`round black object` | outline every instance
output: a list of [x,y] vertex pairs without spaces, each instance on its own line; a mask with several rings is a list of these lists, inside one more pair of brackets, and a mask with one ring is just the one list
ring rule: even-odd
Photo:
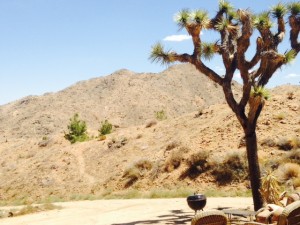
[[202,210],[205,207],[206,203],[206,196],[202,194],[197,194],[193,195],[187,197],[187,202],[190,208],[196,211],[198,210]]

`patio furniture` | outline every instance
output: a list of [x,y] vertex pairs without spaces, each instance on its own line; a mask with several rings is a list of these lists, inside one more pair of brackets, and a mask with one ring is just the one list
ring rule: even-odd
[[230,208],[228,209],[223,209],[222,211],[227,215],[228,215],[229,222],[230,221],[232,221],[233,217],[231,216],[236,216],[240,217],[249,218],[249,221],[253,221],[253,219],[256,214],[256,212],[254,211],[243,209],[236,209]]
[[227,225],[227,218],[223,211],[217,210],[212,210],[210,211],[201,211],[201,212],[196,214],[192,220],[191,224],[194,225]]
[[[282,212],[278,217],[278,221],[277,223],[275,222],[276,225],[300,225],[300,201],[296,201],[286,206]],[[251,222],[247,222],[243,225],[263,225],[266,223]]]

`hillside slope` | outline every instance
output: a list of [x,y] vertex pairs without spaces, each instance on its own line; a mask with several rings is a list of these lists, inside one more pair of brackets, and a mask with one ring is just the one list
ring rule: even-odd
[[[97,195],[106,191],[123,190],[129,188],[145,190],[155,188],[172,188],[180,186],[188,186],[199,191],[218,186],[209,174],[205,173],[193,178],[182,176],[187,167],[186,160],[194,153],[208,151],[209,157],[221,160],[230,152],[245,152],[245,148],[240,143],[243,136],[242,131],[235,117],[227,105],[223,103],[223,93],[211,83],[200,79],[198,74],[190,67],[175,66],[159,74],[143,74],[135,75],[131,72],[123,70],[109,76],[79,83],[63,91],[38,97],[29,97],[0,107],[1,118],[0,165],[0,201],[9,201],[19,199],[25,199],[32,201],[44,199],[49,197],[69,199],[79,195]],[[274,146],[265,144],[267,140],[277,141],[283,138],[300,137],[300,86],[285,85],[271,91],[271,100],[267,102],[258,122],[259,155],[262,163],[282,156],[287,153]],[[70,117],[77,111],[87,123],[90,133],[96,134],[101,120],[107,118],[117,125],[103,142],[96,139],[81,143],[70,144],[63,136]],[[151,170],[142,172],[131,184],[124,175],[135,163],[145,159],[151,162]],[[180,166],[172,170],[164,169],[172,154],[179,151],[184,152]],[[163,109],[167,112],[168,118],[148,127],[147,120],[154,119],[154,111]],[[232,187],[247,188],[247,183],[228,185]],[[201,115],[197,110],[203,106]],[[105,89],[105,84],[110,88]]]
[[88,126],[91,130],[97,130],[103,120],[107,119],[116,125],[123,127],[143,124],[149,119],[154,119],[156,111],[164,110],[169,118],[173,118],[199,109],[214,104],[224,102],[223,91],[207,78],[202,76],[190,65],[176,65],[158,74],[145,73],[137,74],[127,70],[120,70],[108,76],[102,77],[80,82],[66,89],[56,93],[49,93],[42,96],[30,96],[25,98],[0,107],[0,143],[12,138],[31,138],[34,136],[46,136],[65,131],[70,119],[75,113],[79,113],[80,117],[87,122]]

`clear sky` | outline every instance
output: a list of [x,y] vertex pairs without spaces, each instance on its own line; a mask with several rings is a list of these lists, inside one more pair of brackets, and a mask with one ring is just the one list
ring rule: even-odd
[[[159,72],[167,68],[148,60],[152,45],[159,41],[165,45],[181,53],[191,51],[191,41],[184,36],[179,40],[177,35],[187,35],[184,31],[179,31],[173,19],[174,14],[183,8],[196,9],[206,9],[212,18],[216,13],[218,0],[69,0],[0,0],[0,105],[30,95],[40,95],[44,93],[59,91],[79,81],[110,74],[117,70],[125,68],[137,72]],[[299,84],[300,78],[300,62],[298,58],[292,65],[285,67],[274,76],[270,82],[271,86],[287,83]],[[279,2],[274,0],[235,0],[231,3],[237,8],[249,8],[254,12],[260,12]],[[220,68],[221,63],[214,59],[209,63],[216,68]],[[212,36],[203,32],[203,39],[217,39]],[[288,49],[287,45],[282,49]]]

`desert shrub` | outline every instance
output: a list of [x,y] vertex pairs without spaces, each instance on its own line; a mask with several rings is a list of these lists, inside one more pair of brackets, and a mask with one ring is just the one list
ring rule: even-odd
[[265,169],[265,171],[270,170],[274,170],[278,168],[282,160],[282,159],[279,160],[275,158],[271,158],[267,159],[264,163],[263,166]]
[[188,177],[192,179],[196,178],[197,176],[206,171],[209,169],[209,164],[208,160],[209,156],[209,152],[207,151],[200,151],[196,153],[191,155],[186,161],[188,167],[183,173],[181,176],[181,179]]
[[126,169],[123,174],[123,178],[125,178],[125,187],[128,187],[132,185],[146,173],[144,172],[146,172],[152,169],[153,165],[154,164],[150,161],[146,159],[141,159],[137,161],[133,164],[133,165]]
[[290,150],[300,148],[300,138],[296,137],[291,137],[293,138],[282,138],[278,140],[277,145],[279,149],[287,151]]
[[156,161],[155,164],[154,162],[152,168],[150,172],[150,175],[149,176],[152,181],[156,179],[157,177],[158,179],[159,174],[163,172],[164,164],[163,160],[158,160],[160,161]]
[[219,185],[223,185],[232,182],[234,177],[233,172],[228,166],[222,166],[220,163],[218,166],[213,169],[212,173],[216,181]]
[[266,138],[262,140],[261,144],[262,146],[275,147],[276,145],[276,141],[274,139],[270,138]]
[[112,138],[112,140],[107,143],[108,148],[120,148],[127,144],[128,143],[128,139],[125,137],[121,137],[121,138],[117,140],[118,139]]
[[268,170],[263,175],[261,179],[262,181],[262,185],[260,191],[262,195],[265,202],[269,204],[276,204],[280,205],[279,200],[280,191],[280,187],[278,179],[274,173],[273,171]]
[[126,177],[126,182],[125,186],[128,187],[135,183],[141,176],[140,170],[137,168],[133,166],[134,167],[130,167],[124,171],[123,176],[125,179]]
[[300,177],[300,165],[295,163],[286,163],[278,168],[278,176],[282,182],[285,182],[289,180],[294,180],[292,179],[296,178]]
[[101,126],[99,130],[98,130],[100,135],[98,136],[110,134],[112,131],[112,124],[107,120],[106,120],[101,122]]
[[277,142],[277,147],[281,150],[287,151],[292,149],[293,147],[292,143],[291,142],[288,138],[280,138]]
[[213,175],[218,184],[222,185],[233,182],[234,181],[239,181],[243,180],[247,178],[247,165],[245,157],[240,154],[236,152],[237,153],[231,153],[226,156],[223,162],[217,164],[214,168],[212,172]]
[[293,137],[290,139],[291,145],[293,146],[293,150],[294,149],[300,148],[300,138],[298,137]]
[[163,110],[159,111],[156,111],[155,114],[156,119],[161,121],[167,119],[167,116],[165,111]]
[[179,150],[172,152],[170,156],[166,161],[164,166],[164,170],[168,172],[171,172],[176,169],[180,166],[182,161],[184,160],[183,151]]
[[141,159],[137,161],[136,161],[134,165],[137,168],[141,171],[150,170],[152,169],[153,163],[150,161],[146,159]]
[[295,189],[298,189],[300,186],[300,177],[296,178],[294,178],[293,181],[293,185]]
[[291,162],[300,164],[300,149],[296,149],[298,150],[293,150],[289,152],[286,156],[286,159]]
[[79,116],[77,113],[70,119],[70,123],[68,126],[69,133],[65,134],[65,136],[64,137],[72,143],[72,144],[79,141],[80,143],[89,139],[87,132],[87,129],[85,121],[81,121],[79,118]]

